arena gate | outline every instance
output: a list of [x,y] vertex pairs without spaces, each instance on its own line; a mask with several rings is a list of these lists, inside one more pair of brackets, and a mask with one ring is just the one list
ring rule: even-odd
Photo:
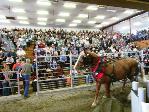
[[139,87],[139,82],[132,82],[131,99],[131,112],[149,112],[149,103],[146,102],[149,102],[149,81],[148,79],[145,83],[145,86],[143,87]]

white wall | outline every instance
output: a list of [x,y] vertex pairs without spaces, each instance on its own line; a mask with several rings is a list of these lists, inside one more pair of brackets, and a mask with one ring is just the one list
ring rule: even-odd
[[[131,23],[131,33],[136,34],[136,32],[144,29],[148,29],[149,27],[149,16],[148,12],[147,12],[143,14],[132,18],[130,19]],[[130,33],[130,27],[129,20],[125,20],[127,21],[124,21],[120,23],[113,26],[113,32],[120,32],[125,34]],[[112,27],[110,27],[104,30],[111,31]]]

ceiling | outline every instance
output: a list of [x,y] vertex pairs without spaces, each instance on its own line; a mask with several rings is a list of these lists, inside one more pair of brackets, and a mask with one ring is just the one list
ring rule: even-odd
[[[21,26],[23,25],[28,26],[57,27],[62,28],[60,27],[69,28],[85,28],[89,29],[100,28],[114,23],[139,12],[139,10],[133,9],[124,8],[108,6],[104,5],[97,5],[84,3],[72,2],[65,1],[59,0],[39,0],[43,2],[37,2],[37,0],[22,0],[22,2],[19,2],[19,0],[0,0],[0,24],[3,25],[14,25]],[[49,14],[43,14],[47,12],[42,12],[42,14],[36,14],[38,13],[36,12],[40,10],[44,10],[49,12],[47,13]],[[71,4],[67,4],[66,7],[62,6],[66,3],[71,3]],[[91,6],[91,10],[87,9],[88,6]],[[11,17],[11,19],[5,19],[5,17]],[[78,17],[79,14],[86,14],[80,16],[82,17]],[[15,12],[19,10],[15,9],[20,8],[19,12]],[[63,20],[55,20],[58,19],[65,19],[65,21]],[[63,13],[64,11],[65,13],[60,15],[60,13]],[[47,20],[46,20],[42,18],[47,18]],[[46,2],[50,2],[48,3],[44,3]],[[72,6],[70,5],[74,3]],[[98,17],[98,18],[95,17],[99,16]],[[91,21],[90,22],[90,23],[87,22]],[[40,18],[39,20],[37,19]]]

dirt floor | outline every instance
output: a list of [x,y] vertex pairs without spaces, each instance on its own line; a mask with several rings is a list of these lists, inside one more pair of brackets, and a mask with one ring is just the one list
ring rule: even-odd
[[[19,100],[9,101],[5,101],[0,103],[0,112],[93,112],[95,108],[91,108],[91,105],[94,97],[95,91],[77,91],[75,92],[59,94],[47,95],[38,96],[38,97],[34,94],[30,95],[32,96],[24,100],[23,98]],[[130,87],[127,86],[124,92],[120,92],[121,86],[119,87],[114,87],[114,89],[112,89],[112,96],[114,97],[122,103],[122,107],[123,106],[125,111],[123,112],[130,112],[130,101],[127,101],[127,95],[128,95],[130,91]],[[102,99],[103,94],[104,96],[104,91],[103,90],[100,94],[99,103]]]

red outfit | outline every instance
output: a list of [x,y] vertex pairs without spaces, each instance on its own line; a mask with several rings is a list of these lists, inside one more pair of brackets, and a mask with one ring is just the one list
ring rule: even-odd
[[[105,67],[104,66],[101,68],[101,72],[100,70],[96,75],[95,72],[96,72],[98,68],[101,63],[100,57],[99,56],[98,61],[96,66],[91,68],[92,72],[94,73],[93,76],[96,80],[97,80],[101,79],[104,75],[105,71]],[[104,59],[104,64],[105,62],[105,57]]]

